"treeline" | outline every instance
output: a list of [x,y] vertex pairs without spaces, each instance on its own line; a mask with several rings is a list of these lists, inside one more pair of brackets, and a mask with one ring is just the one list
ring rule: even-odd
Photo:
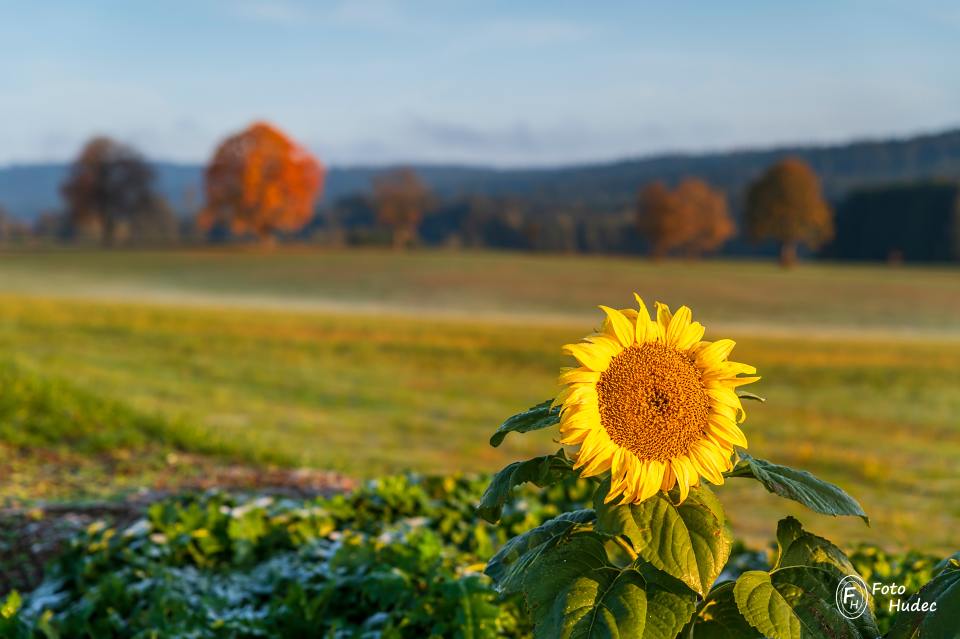
[[413,168],[397,168],[372,175],[369,187],[330,202],[322,202],[326,170],[317,158],[274,126],[260,121],[221,142],[206,166],[202,191],[187,198],[188,215],[178,215],[156,189],[154,171],[143,156],[129,145],[101,136],[90,141],[78,155],[60,189],[64,209],[40,216],[32,225],[21,223],[0,211],[0,242],[55,241],[137,245],[296,241],[340,246],[379,245],[408,248],[422,245],[569,252],[648,254],[657,260],[672,255],[693,258],[712,253],[779,252],[782,264],[793,264],[799,252],[838,259],[929,260],[946,261],[960,259],[960,226],[956,186],[949,184],[908,185],[850,194],[833,210],[822,193],[820,179],[808,163],[796,157],[779,158],[732,196],[697,176],[637,184],[635,200],[613,209],[571,199],[563,202],[531,195],[435,194]]

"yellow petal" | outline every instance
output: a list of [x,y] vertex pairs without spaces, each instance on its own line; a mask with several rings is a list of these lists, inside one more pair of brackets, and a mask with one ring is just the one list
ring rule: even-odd
[[665,461],[664,466],[663,478],[661,482],[660,489],[664,491],[670,491],[676,483],[676,476],[673,471],[671,464]]
[[762,379],[760,376],[749,376],[745,377],[738,377],[719,380],[711,380],[706,383],[707,388],[718,387],[735,388],[752,383],[754,383]]
[[606,306],[602,305],[598,307],[606,314],[609,328],[623,347],[628,347],[634,343],[635,336],[634,327],[628,319],[617,310]]
[[646,462],[646,480],[638,496],[638,503],[643,501],[651,497],[659,491],[664,478],[665,468],[664,463],[656,460],[650,460]]
[[747,448],[747,440],[741,429],[736,425],[724,419],[717,419],[711,418],[708,425],[708,430],[727,442],[742,448]]
[[706,392],[709,398],[714,402],[737,409],[741,409],[742,405],[740,399],[733,390],[725,386],[718,387],[707,387]]
[[604,503],[608,503],[622,496],[631,470],[629,465],[632,455],[628,453],[622,448],[618,448],[614,453],[611,465],[611,484],[607,495],[604,500]]
[[611,358],[623,351],[623,347],[617,338],[604,333],[599,333],[583,338],[587,342],[609,354]]
[[680,337],[676,344],[676,348],[681,351],[688,351],[698,344],[704,335],[705,329],[699,322],[692,322]]
[[651,321],[649,312],[641,297],[636,293],[634,293],[635,299],[638,305],[638,309],[635,324],[636,342],[640,344],[655,340],[655,331],[651,331]]
[[728,339],[722,339],[711,343],[705,347],[698,350],[696,356],[696,365],[702,369],[718,364],[724,360],[730,353],[735,345],[735,341]]
[[655,302],[656,310],[657,339],[662,343],[666,343],[666,333],[672,317],[672,313],[667,305],[658,301]]
[[679,341],[689,326],[692,318],[692,313],[688,306],[681,306],[671,318],[666,328],[666,344],[669,346],[677,347]]
[[696,465],[696,471],[712,483],[716,485],[721,485],[724,481],[714,453],[710,447],[715,445],[702,440],[696,442],[690,447],[689,454],[690,458]]
[[685,501],[689,493],[689,488],[692,482],[690,474],[690,469],[687,464],[684,457],[672,459],[670,463],[674,473],[676,475],[680,493],[679,498],[679,503]]
[[578,360],[582,366],[590,370],[600,372],[604,371],[608,367],[611,357],[610,353],[604,348],[598,347],[594,344],[586,343],[579,343],[577,344],[566,344],[562,349],[565,354],[572,356]]
[[711,410],[712,414],[729,420],[732,422],[736,422],[739,414],[737,408],[718,403],[713,403],[711,406]]
[[559,444],[566,446],[574,446],[582,443],[590,433],[593,430],[589,428],[569,429],[564,429],[561,425],[561,436],[559,440]]
[[595,453],[589,462],[585,464],[580,474],[584,477],[589,477],[598,475],[610,469],[612,460],[612,454],[609,447],[603,447]]
[[569,369],[561,373],[557,382],[562,385],[577,383],[594,383],[599,380],[601,373],[581,367]]

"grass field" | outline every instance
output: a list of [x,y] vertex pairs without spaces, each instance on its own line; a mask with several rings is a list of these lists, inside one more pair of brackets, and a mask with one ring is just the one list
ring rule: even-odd
[[560,345],[583,336],[597,321],[596,303],[627,304],[632,290],[673,303],[689,303],[714,338],[717,326],[738,340],[737,359],[756,364],[765,378],[754,389],[770,401],[751,407],[746,429],[754,455],[810,470],[847,488],[872,516],[874,527],[807,514],[739,479],[725,488],[738,533],[752,539],[770,539],[776,517],[788,512],[849,544],[861,539],[938,551],[955,550],[960,488],[960,273],[949,270],[806,266],[788,274],[766,265],[727,263],[649,265],[638,261],[483,254],[291,253],[64,253],[0,255],[0,480],[3,497],[66,496],[128,487],[174,474],[203,472],[203,464],[178,464],[170,451],[199,453],[197,459],[338,469],[358,477],[411,468],[431,472],[496,470],[505,461],[554,449],[549,433],[512,437],[496,451],[485,440],[503,418],[554,393]]

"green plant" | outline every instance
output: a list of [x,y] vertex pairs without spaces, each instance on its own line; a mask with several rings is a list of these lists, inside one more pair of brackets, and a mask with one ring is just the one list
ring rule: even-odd
[[[686,364],[669,362],[651,378],[624,371],[627,362],[644,361],[644,334],[662,352],[674,338],[694,345],[689,354],[678,348],[682,357],[701,358],[705,343],[685,338],[686,323],[676,330],[668,309],[658,308],[658,319],[647,325],[642,301],[639,313],[603,308],[609,318],[601,330],[579,345],[565,347],[582,365],[562,374],[560,383],[569,385],[554,402],[548,400],[507,420],[489,440],[496,447],[509,435],[559,426],[564,443],[583,443],[578,457],[569,458],[565,450],[508,465],[493,477],[477,512],[491,523],[497,522],[515,487],[529,482],[542,487],[576,478],[593,488],[593,507],[568,510],[507,542],[487,564],[486,572],[504,595],[523,594],[537,637],[687,639],[753,638],[796,639],[831,637],[874,639],[880,636],[872,588],[864,583],[850,559],[831,541],[808,532],[792,516],[780,521],[777,528],[777,552],[770,568],[744,571],[736,577],[722,576],[730,559],[733,541],[722,504],[713,491],[675,462],[676,479],[657,474],[654,492],[645,467],[638,472],[620,470],[618,440],[633,411],[613,415],[612,430],[604,422],[607,411],[633,405],[603,394],[630,388],[657,403],[653,410],[697,398],[693,390],[685,398],[671,382]],[[719,480],[738,478],[754,479],[770,492],[796,501],[823,515],[868,517],[857,502],[838,487],[803,471],[755,458],[738,448]],[[960,564],[954,559],[910,600],[934,605],[926,610],[902,612],[889,622],[889,637],[955,637],[960,628]],[[684,424],[670,422],[669,412],[656,430],[639,422],[630,438],[658,436],[655,446],[663,446],[664,433],[683,432]],[[854,614],[838,599],[849,582],[865,607]],[[739,399],[764,400],[743,391],[723,402],[740,410]],[[604,447],[613,452],[613,462],[601,463]],[[751,367],[730,364],[747,373]]]

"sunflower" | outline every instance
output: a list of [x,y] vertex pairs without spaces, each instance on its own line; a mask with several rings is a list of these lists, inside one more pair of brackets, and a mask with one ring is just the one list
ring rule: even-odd
[[746,417],[735,388],[758,380],[753,366],[726,360],[735,344],[732,340],[703,341],[704,326],[692,320],[691,310],[684,305],[673,314],[665,304],[656,302],[656,319],[652,321],[642,299],[635,294],[639,309],[618,310],[600,305],[606,317],[601,330],[578,343],[565,345],[562,350],[575,358],[581,366],[563,369],[559,379],[562,389],[553,404],[561,406],[560,443],[579,447],[575,467],[586,477],[610,472],[611,483],[606,502],[619,498],[626,503],[640,503],[660,490],[667,491],[678,485],[681,503],[687,497],[690,487],[699,484],[701,476],[716,485],[723,484],[723,472],[731,469],[734,446],[747,448],[747,440],[738,425]]

